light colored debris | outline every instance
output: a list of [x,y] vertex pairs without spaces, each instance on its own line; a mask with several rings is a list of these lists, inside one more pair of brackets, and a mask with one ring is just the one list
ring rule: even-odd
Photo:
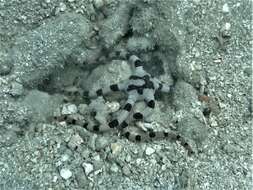
[[77,113],[77,109],[76,105],[72,104],[64,104],[62,110],[62,115],[68,115]]
[[72,171],[71,173],[70,169],[66,168],[64,168],[60,170],[60,175],[63,179],[67,180],[68,179],[72,176]]
[[88,176],[94,169],[94,168],[93,164],[84,162],[82,165],[82,166],[84,169],[86,176]]
[[114,173],[116,173],[120,170],[119,169],[116,163],[113,163],[110,168],[110,171]]
[[119,154],[121,152],[122,148],[122,146],[118,143],[112,143],[111,146],[112,154]]
[[68,154],[64,154],[63,156],[62,154],[61,161],[64,162],[66,161],[69,160],[69,155]]
[[114,112],[118,111],[120,107],[120,106],[119,102],[113,101],[115,102],[106,102],[106,104],[108,108],[109,112],[113,113]]
[[222,8],[222,10],[225,14],[226,13],[230,12],[229,7],[227,3],[225,3]]
[[146,155],[152,155],[155,151],[156,150],[150,147],[147,147],[145,151]]

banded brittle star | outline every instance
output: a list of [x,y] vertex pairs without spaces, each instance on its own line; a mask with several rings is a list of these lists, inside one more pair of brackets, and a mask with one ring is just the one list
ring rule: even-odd
[[[120,82],[116,84],[112,84],[106,87],[98,89],[95,91],[89,91],[88,96],[92,99],[104,96],[117,91],[122,91],[127,95],[127,99],[125,104],[121,110],[120,108],[118,115],[112,120],[107,123],[103,122],[98,122],[98,124],[82,122],[82,126],[91,131],[102,132],[114,129],[118,129],[124,132],[122,133],[127,139],[138,142],[147,139],[170,139],[175,141],[179,141],[182,146],[187,150],[190,155],[193,151],[189,144],[184,140],[184,138],[177,133],[173,132],[159,131],[149,130],[143,134],[133,133],[128,130],[127,129],[131,122],[136,121],[144,120],[154,111],[155,105],[155,93],[157,92],[170,93],[171,87],[162,82],[145,71],[143,67],[143,62],[137,56],[133,55],[129,57],[129,62],[131,65],[133,71],[131,76],[127,79]],[[141,102],[139,101],[144,101],[146,105],[145,109],[142,111],[136,111],[133,109],[137,102]],[[72,117],[72,121],[69,123],[77,123]]]

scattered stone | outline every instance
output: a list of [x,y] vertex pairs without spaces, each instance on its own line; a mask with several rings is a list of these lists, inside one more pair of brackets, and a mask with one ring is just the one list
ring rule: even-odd
[[110,113],[112,113],[118,111],[120,107],[120,104],[117,102],[106,102],[106,104],[108,108]]
[[64,115],[68,115],[77,113],[77,109],[76,105],[72,104],[64,104],[62,110],[62,114]]
[[113,163],[110,168],[110,171],[114,173],[117,173],[119,169],[116,163]]
[[228,13],[229,11],[229,7],[227,3],[225,3],[222,8],[222,10],[224,13]]
[[71,137],[69,142],[68,143],[68,147],[73,150],[74,150],[78,149],[83,142],[84,142],[82,138],[81,138],[79,134],[76,134]]
[[24,90],[23,85],[17,82],[13,82],[11,85],[11,89],[10,94],[15,97],[21,96],[23,94]]
[[61,161],[65,162],[65,161],[69,160],[69,155],[65,154],[63,156],[62,154]]
[[231,28],[231,24],[229,23],[225,23],[224,28],[224,30],[230,30]]
[[111,146],[112,154],[117,154],[121,152],[122,148],[122,146],[120,144],[116,143],[112,143]]
[[52,180],[55,184],[57,182],[58,178],[58,176],[53,176],[53,180]]
[[155,151],[156,150],[150,147],[147,147],[146,152],[145,150],[146,155],[152,155]]
[[84,169],[86,176],[87,176],[94,170],[94,166],[90,163],[85,163],[85,161],[82,165],[82,166]]
[[63,179],[67,180],[68,179],[72,176],[72,172],[67,168],[64,168],[60,170],[60,175]]

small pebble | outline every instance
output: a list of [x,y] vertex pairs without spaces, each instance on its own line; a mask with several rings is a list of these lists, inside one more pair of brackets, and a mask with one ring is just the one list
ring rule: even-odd
[[65,154],[63,156],[62,154],[61,161],[65,162],[65,161],[69,160],[69,155]]
[[57,176],[54,176],[52,181],[55,183],[57,182],[58,178]]
[[94,166],[90,163],[85,163],[85,161],[82,165],[82,166],[84,169],[86,176],[87,176],[94,170]]
[[118,111],[120,107],[120,104],[117,102],[106,102],[106,104],[109,110],[109,112],[113,113],[114,112]]
[[111,166],[110,171],[114,173],[117,173],[119,169],[116,163],[113,163]]
[[76,105],[72,104],[64,104],[62,110],[62,114],[65,115],[73,114],[77,113],[77,109]]
[[67,8],[65,4],[61,2],[60,2],[59,6],[59,10],[62,12],[64,12],[66,9]]
[[155,149],[148,147],[145,152],[147,156],[148,155],[152,155],[155,151]]
[[136,159],[136,164],[139,165],[143,163],[143,159],[139,158]]
[[225,3],[222,8],[222,10],[224,13],[228,13],[229,11],[229,7],[227,3]]
[[118,154],[120,151],[121,153],[122,147],[120,144],[116,143],[112,143],[111,146],[112,154]]
[[64,168],[60,170],[60,175],[63,179],[67,180],[68,179],[72,176],[72,172],[68,169],[66,168]]
[[230,30],[231,28],[231,24],[229,23],[225,23],[224,28],[224,30]]

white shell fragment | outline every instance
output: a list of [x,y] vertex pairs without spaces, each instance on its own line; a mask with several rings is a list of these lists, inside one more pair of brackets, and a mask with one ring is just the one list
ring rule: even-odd
[[222,10],[224,13],[228,13],[229,11],[229,7],[227,3],[225,3],[222,8]]
[[72,104],[64,104],[62,110],[62,114],[65,115],[73,114],[77,113],[77,109],[76,105]]
[[155,151],[156,150],[150,147],[146,147],[148,148],[145,150],[146,155],[152,155]]
[[94,170],[94,166],[90,163],[85,163],[85,161],[82,165],[82,166],[84,169],[86,176],[87,176]]
[[111,113],[118,111],[120,109],[120,105],[119,102],[113,101],[115,102],[106,102],[107,108],[108,106],[108,111]]
[[67,180],[68,179],[72,176],[72,172],[67,168],[64,168],[60,170],[60,175],[63,179]]
[[122,147],[120,144],[116,143],[112,143],[111,146],[112,154],[118,154],[120,151],[121,153]]

